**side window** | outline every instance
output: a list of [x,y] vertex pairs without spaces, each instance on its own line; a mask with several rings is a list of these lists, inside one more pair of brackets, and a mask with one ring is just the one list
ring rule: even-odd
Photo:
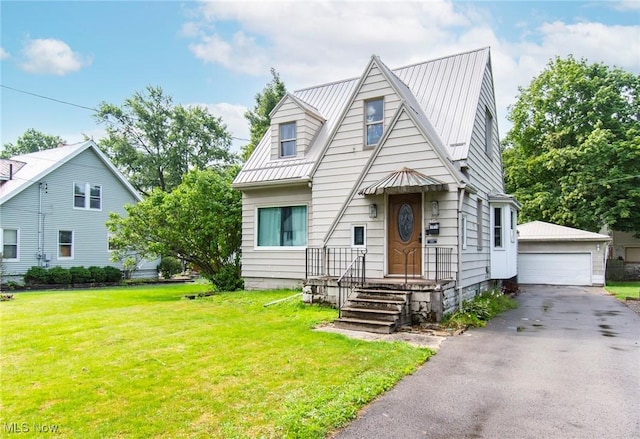
[[355,248],[362,248],[366,247],[366,225],[351,225],[351,246]]
[[74,255],[73,246],[73,231],[67,230],[59,230],[58,235],[58,259],[72,259]]
[[288,123],[280,124],[279,128],[280,146],[280,157],[291,157],[296,155],[296,123],[294,122]]
[[383,113],[384,109],[383,98],[378,98],[371,100],[365,101],[365,146],[375,146],[379,141],[383,133]]
[[19,231],[16,229],[4,229],[2,232],[2,258],[5,260],[17,260],[19,257]]
[[483,235],[482,231],[483,225],[483,203],[481,199],[477,199],[477,249],[482,251],[483,246],[482,235]]
[[494,248],[502,248],[502,243],[503,245],[502,238],[503,229],[502,208],[500,207],[494,207],[494,223],[493,234],[494,234],[493,238]]
[[100,185],[92,185],[88,183],[82,183],[74,182],[74,208],[80,209],[101,210],[102,204],[102,189]]

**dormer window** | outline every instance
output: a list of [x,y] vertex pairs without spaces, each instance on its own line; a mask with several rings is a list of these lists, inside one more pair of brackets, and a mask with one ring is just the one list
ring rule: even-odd
[[280,124],[280,157],[291,157],[296,155],[296,125],[295,121],[290,123],[286,123]]
[[365,123],[366,139],[365,146],[373,146],[377,144],[382,136],[383,132],[383,113],[384,107],[383,102],[383,98],[378,98],[376,99],[365,101]]

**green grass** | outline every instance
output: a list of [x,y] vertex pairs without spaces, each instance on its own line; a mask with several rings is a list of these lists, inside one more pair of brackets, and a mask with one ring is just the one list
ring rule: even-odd
[[366,342],[309,330],[318,323],[336,318],[335,309],[302,305],[298,298],[265,308],[262,304],[291,295],[292,291],[247,292],[225,293],[195,300],[183,300],[184,294],[203,292],[208,286],[188,284],[56,292],[17,293],[14,301],[0,303],[1,346],[0,432],[6,433],[12,423],[26,423],[33,433],[34,424],[56,425],[62,438],[232,438],[285,437],[320,438],[356,416],[357,410],[422,364],[433,352],[400,343]]
[[469,301],[463,303],[462,309],[450,314],[444,316],[442,323],[443,327],[458,329],[468,327],[484,327],[487,321],[492,319],[497,315],[507,310],[517,308],[517,302],[499,291],[485,292]]
[[627,297],[640,298],[640,282],[636,281],[632,281],[628,282],[608,282],[606,286],[605,285],[605,290],[614,295],[621,300],[625,300]]

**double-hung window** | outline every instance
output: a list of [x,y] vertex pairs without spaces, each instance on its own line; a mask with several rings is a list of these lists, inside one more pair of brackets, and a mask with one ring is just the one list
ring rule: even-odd
[[280,124],[279,128],[280,146],[280,157],[292,157],[296,155],[296,125],[295,121],[290,123],[286,123]]
[[503,244],[503,228],[502,211],[502,207],[495,207],[494,210],[494,237],[493,235],[494,248],[502,248]]
[[258,226],[257,247],[304,247],[307,243],[307,206],[289,206],[287,207],[280,207],[258,208],[257,216],[258,218]]
[[58,259],[72,259],[74,255],[73,247],[74,235],[73,231],[69,230],[59,230],[58,235]]
[[4,229],[2,232],[2,258],[5,260],[17,260],[19,257],[19,231],[16,229]]
[[377,144],[382,136],[383,132],[383,113],[384,107],[383,102],[383,98],[378,98],[366,101],[365,102],[365,131],[366,135],[365,146],[373,146]]
[[82,183],[74,182],[74,208],[82,209],[101,210],[102,202],[102,189],[100,185],[92,185],[89,183]]

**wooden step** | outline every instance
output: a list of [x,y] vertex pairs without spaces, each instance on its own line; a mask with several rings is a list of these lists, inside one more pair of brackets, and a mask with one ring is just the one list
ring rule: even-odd
[[384,322],[372,320],[342,317],[334,321],[335,327],[342,329],[371,332],[376,333],[384,333],[386,334],[394,332],[395,328],[395,322],[384,321]]

